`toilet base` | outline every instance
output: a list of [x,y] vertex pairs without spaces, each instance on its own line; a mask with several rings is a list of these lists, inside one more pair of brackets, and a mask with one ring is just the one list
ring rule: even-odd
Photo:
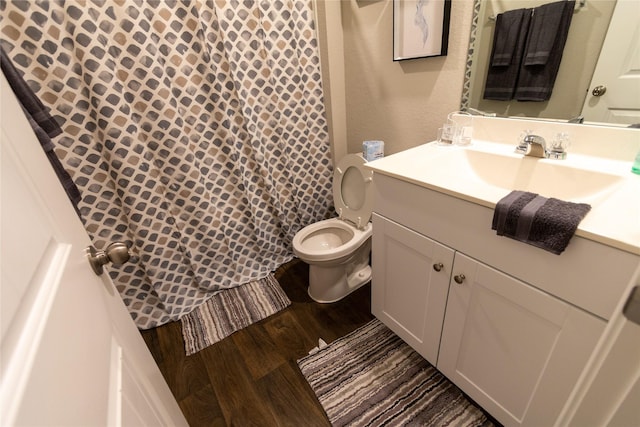
[[[324,267],[316,265],[309,265],[309,282],[308,295],[315,301],[319,303],[332,303],[340,300],[364,285],[371,280],[372,270],[368,264],[360,266],[350,273],[345,266]],[[327,283],[333,284],[327,287]]]

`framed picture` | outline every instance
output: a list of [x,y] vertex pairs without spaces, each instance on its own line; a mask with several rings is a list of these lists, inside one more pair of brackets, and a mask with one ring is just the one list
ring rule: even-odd
[[393,0],[393,61],[447,55],[451,0]]

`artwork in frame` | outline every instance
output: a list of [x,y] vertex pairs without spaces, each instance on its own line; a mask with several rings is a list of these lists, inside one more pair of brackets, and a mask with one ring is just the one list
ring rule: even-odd
[[451,0],[393,0],[393,57],[394,61],[446,55],[447,53],[451,5]]

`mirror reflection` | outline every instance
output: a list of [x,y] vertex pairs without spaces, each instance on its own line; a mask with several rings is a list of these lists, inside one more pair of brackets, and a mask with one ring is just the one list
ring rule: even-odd
[[[625,70],[615,69],[613,73],[633,72],[633,62],[640,63],[640,2],[633,0],[588,0],[576,2],[560,65],[551,97],[548,101],[537,102],[523,101],[498,101],[483,98],[492,49],[497,14],[522,8],[534,8],[552,2],[548,0],[483,0],[473,9],[477,16],[475,43],[472,39],[473,56],[467,65],[470,75],[468,105],[463,94],[463,108],[468,107],[487,113],[494,113],[499,116],[509,116],[564,120],[582,118],[588,122],[602,122],[627,125],[640,122],[640,105],[627,105],[640,103],[640,80],[625,79],[632,87],[620,90],[615,78],[603,76],[598,60],[602,55],[609,66],[617,60],[606,56],[615,54],[622,57],[620,66]],[[618,92],[626,93],[627,100],[617,100]],[[602,87],[606,88],[602,94]]]

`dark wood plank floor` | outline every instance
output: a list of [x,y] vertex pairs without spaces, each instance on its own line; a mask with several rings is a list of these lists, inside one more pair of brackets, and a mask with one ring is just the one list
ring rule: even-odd
[[308,279],[308,265],[297,259],[277,269],[275,276],[292,302],[290,307],[221,341],[189,357],[185,356],[180,321],[142,332],[145,340],[188,421],[191,426],[330,426],[328,419],[312,391],[297,367],[296,360],[308,354],[309,350],[318,345],[319,337],[329,343],[365,324],[373,318],[370,307],[370,285],[364,286],[339,302],[331,304],[317,304],[307,295]]

